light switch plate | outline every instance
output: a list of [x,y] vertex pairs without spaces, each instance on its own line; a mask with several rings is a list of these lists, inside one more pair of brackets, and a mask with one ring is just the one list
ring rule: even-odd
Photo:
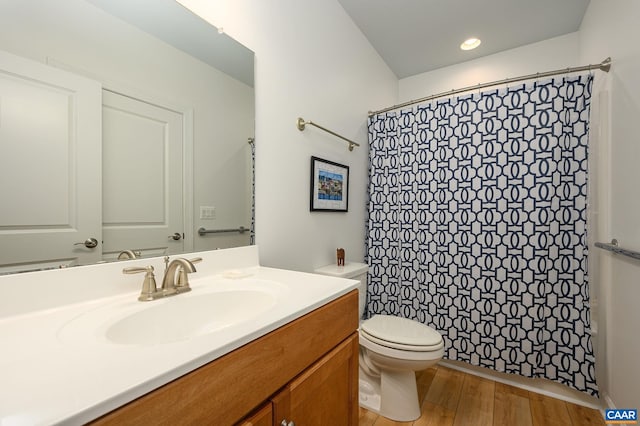
[[213,220],[216,218],[216,214],[215,207],[211,206],[200,206],[200,219],[207,220]]

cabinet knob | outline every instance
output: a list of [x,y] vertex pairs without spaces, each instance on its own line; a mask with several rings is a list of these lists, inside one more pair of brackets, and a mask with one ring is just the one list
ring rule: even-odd
[[293,421],[287,422],[287,420],[285,419],[283,420],[282,421],[280,425],[283,426],[295,426],[295,423]]

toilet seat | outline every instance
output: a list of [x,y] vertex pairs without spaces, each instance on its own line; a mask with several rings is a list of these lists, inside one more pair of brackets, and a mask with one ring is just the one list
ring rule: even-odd
[[405,318],[386,315],[374,315],[373,317],[361,323],[360,328],[361,337],[375,343],[392,349],[417,352],[428,352],[437,351],[443,348],[444,344],[442,337],[439,333],[427,325]]

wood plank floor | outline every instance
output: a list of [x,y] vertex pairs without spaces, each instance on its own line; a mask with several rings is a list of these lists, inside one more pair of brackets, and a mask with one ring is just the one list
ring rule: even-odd
[[422,416],[414,422],[395,422],[360,407],[359,426],[457,426],[579,426],[606,425],[598,410],[566,402],[511,386],[441,366],[437,366],[418,373],[417,379],[419,398],[422,404]]

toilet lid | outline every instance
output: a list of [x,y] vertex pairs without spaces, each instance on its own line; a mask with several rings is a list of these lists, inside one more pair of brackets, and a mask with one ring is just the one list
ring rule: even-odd
[[443,344],[442,336],[437,331],[426,325],[406,318],[384,315],[374,315],[373,317],[363,322],[360,326],[361,331],[369,338],[374,341],[385,346],[411,350],[423,350],[425,351],[439,349]]

